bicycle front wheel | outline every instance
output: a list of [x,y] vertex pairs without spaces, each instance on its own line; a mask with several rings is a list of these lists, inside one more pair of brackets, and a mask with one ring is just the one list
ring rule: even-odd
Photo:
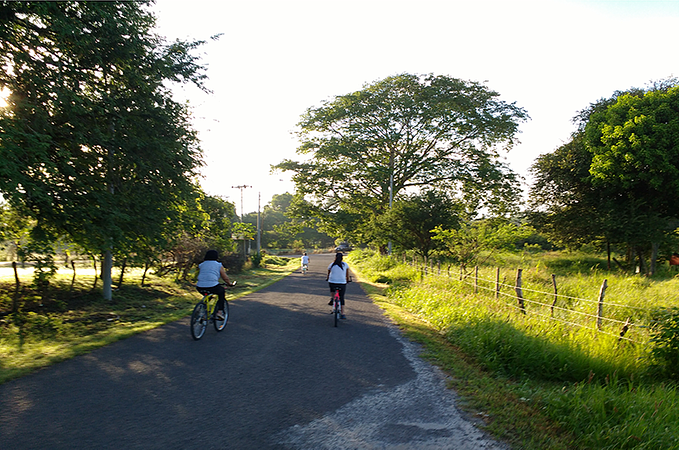
[[190,325],[192,338],[195,340],[199,340],[205,333],[207,326],[208,320],[206,303],[200,302],[195,306],[191,316],[191,320]]
[[216,312],[213,323],[216,331],[218,331],[218,332],[223,330],[227,324],[229,316],[229,308],[228,301],[224,300],[224,308],[223,312],[224,318],[223,320],[219,320],[216,315]]
[[338,327],[338,323],[340,318],[340,306],[338,301],[336,304],[335,302],[335,307],[333,311],[334,321],[334,326],[337,327]]

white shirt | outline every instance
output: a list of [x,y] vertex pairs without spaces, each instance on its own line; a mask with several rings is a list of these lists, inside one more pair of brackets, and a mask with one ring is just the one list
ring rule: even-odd
[[199,274],[197,280],[197,287],[203,287],[205,288],[217,286],[221,277],[220,272],[222,267],[222,263],[218,261],[208,260],[203,262],[199,266]]
[[309,258],[308,255],[303,255],[301,258],[301,263],[303,264],[307,264],[307,266],[309,262]]
[[332,283],[341,284],[347,284],[347,272],[349,268],[348,264],[344,262],[341,262],[342,268],[338,267],[337,265],[331,264],[327,269],[331,271],[328,278],[328,282]]

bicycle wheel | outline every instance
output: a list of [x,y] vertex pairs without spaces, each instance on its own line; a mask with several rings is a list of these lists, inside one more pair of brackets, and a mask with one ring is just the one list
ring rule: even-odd
[[206,304],[202,301],[195,306],[191,316],[190,329],[191,327],[191,334],[194,340],[199,340],[205,333],[207,326],[208,321]]
[[341,311],[340,307],[340,303],[338,299],[335,299],[334,304],[333,312],[334,322],[334,326],[338,328],[338,324],[340,316]]
[[215,312],[215,316],[213,322],[216,331],[222,331],[225,327],[228,321],[229,313],[229,308],[228,301],[225,300],[224,305],[224,319],[222,320],[218,320],[216,316],[216,310]]

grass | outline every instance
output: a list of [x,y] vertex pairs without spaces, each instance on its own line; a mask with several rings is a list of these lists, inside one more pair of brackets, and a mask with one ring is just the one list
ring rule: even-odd
[[[102,300],[100,290],[92,290],[93,283],[84,277],[71,288],[71,274],[60,274],[51,284],[47,299],[27,285],[20,290],[20,313],[10,314],[14,290],[14,283],[0,282],[0,383],[22,376],[32,371],[88,352],[116,341],[182,318],[190,314],[200,296],[190,284],[176,282],[170,278],[149,277],[144,287],[139,286],[142,274],[132,271],[121,287],[114,291],[113,302]],[[276,264],[245,271],[232,277],[238,281],[237,288],[227,291],[227,299],[233,300],[263,288],[277,281],[297,268],[297,260],[280,260]]]
[[[409,337],[426,345],[427,357],[451,375],[451,384],[463,399],[463,407],[484,420],[484,428],[499,438],[520,449],[679,449],[679,397],[675,381],[660,376],[649,356],[648,330],[636,330],[638,343],[621,341],[610,335],[531,314],[523,315],[514,306],[484,291],[474,294],[473,287],[445,277],[394,276],[411,270],[377,255],[354,251],[349,259],[369,294],[402,328]],[[500,255],[510,267],[500,269],[510,274],[523,265],[525,286],[551,286],[551,274],[558,271],[561,286],[575,297],[596,297],[601,280],[605,277],[614,288],[608,297],[622,305],[632,304],[645,310],[652,306],[676,306],[676,280],[672,277],[650,280],[603,271],[593,256],[565,255],[562,261],[557,254],[549,254],[542,260],[535,255]],[[480,268],[495,279],[495,267]],[[574,309],[587,307],[574,300],[568,307]],[[640,324],[648,318],[643,312],[634,317]]]

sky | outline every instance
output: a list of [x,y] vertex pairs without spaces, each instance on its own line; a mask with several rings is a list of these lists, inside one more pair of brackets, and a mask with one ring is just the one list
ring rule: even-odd
[[[505,155],[510,166],[530,183],[529,168],[539,155],[551,152],[567,141],[575,128],[571,119],[590,104],[620,91],[679,75],[678,36],[679,0],[546,0],[524,1],[500,0],[191,0],[158,0],[152,9],[157,18],[157,33],[169,40],[209,40],[199,50],[202,62],[208,66],[206,86],[212,91],[209,95],[193,87],[182,86],[174,88],[176,99],[190,103],[205,156],[201,185],[208,194],[221,196],[235,203],[246,214],[266,205],[276,193],[295,192],[290,173],[271,173],[271,167],[285,159],[302,160],[297,154],[296,125],[305,111],[339,95],[355,92],[378,80],[401,73],[442,75],[483,83],[500,94],[501,99],[526,109],[532,120],[520,125],[519,144]],[[223,35],[216,41],[208,39],[218,33]],[[233,186],[252,186],[240,190]]]

